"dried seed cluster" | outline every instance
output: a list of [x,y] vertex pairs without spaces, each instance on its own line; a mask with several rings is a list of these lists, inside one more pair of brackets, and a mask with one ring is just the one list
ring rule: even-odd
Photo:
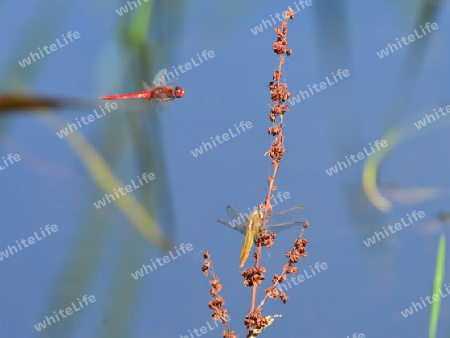
[[222,285],[217,277],[214,273],[211,260],[208,252],[206,250],[204,253],[204,263],[202,267],[202,271],[206,277],[209,273],[210,270],[212,279],[209,281],[211,285],[210,292],[212,299],[208,304],[208,307],[214,311],[212,317],[214,321],[220,319],[223,325],[225,325],[226,329],[223,333],[223,338],[238,338],[235,332],[230,330],[227,321],[227,311],[224,307],[225,301],[219,294],[222,289]]
[[[267,297],[287,299],[286,295],[281,295],[274,285],[270,287],[266,290],[266,294],[260,305],[255,310],[256,290],[265,278],[264,274],[267,270],[259,264],[262,246],[271,247],[276,236],[275,233],[266,234],[265,226],[272,211],[271,200],[271,192],[278,189],[274,183],[275,177],[279,167],[279,163],[282,159],[285,152],[283,130],[283,116],[289,110],[289,106],[285,102],[291,97],[287,84],[281,82],[282,74],[281,70],[285,60],[284,55],[289,56],[292,54],[292,50],[287,49],[288,42],[286,37],[288,32],[287,25],[287,19],[294,19],[294,11],[289,9],[286,14],[280,27],[274,28],[277,35],[277,40],[273,45],[273,50],[279,57],[278,69],[273,73],[272,80],[269,84],[270,93],[273,104],[270,109],[269,118],[273,125],[268,128],[268,134],[276,138],[271,142],[271,146],[267,154],[272,160],[272,164],[274,168],[273,174],[268,177],[269,188],[265,203],[259,207],[263,212],[263,217],[260,231],[260,235],[255,241],[257,249],[255,256],[256,261],[255,266],[242,272],[245,279],[243,284],[253,287],[251,309],[244,322],[247,327],[247,338],[253,338],[263,331],[266,327],[272,323],[275,317],[262,315],[262,306]],[[291,268],[286,268],[292,260],[283,267],[283,272],[281,276],[276,276],[276,279],[281,281],[286,278],[287,271],[291,271]],[[290,255],[295,255],[296,250],[296,246]]]
[[286,257],[289,258],[288,263],[284,265],[282,269],[283,271],[281,275],[275,274],[272,280],[272,286],[268,287],[265,291],[266,296],[275,299],[280,298],[285,304],[289,298],[285,293],[280,291],[276,286],[286,280],[289,274],[295,274],[298,272],[298,268],[294,266],[301,258],[305,259],[307,257],[306,246],[308,242],[303,236],[303,231],[308,227],[309,223],[306,221],[300,234],[296,240],[294,244],[294,248],[290,251],[286,253]]
[[[268,128],[268,133],[276,138],[272,143],[268,154],[273,160],[277,162],[281,160],[285,151],[285,148],[283,144],[284,140],[282,133],[282,116],[289,110],[289,106],[285,102],[290,98],[291,94],[287,89],[289,85],[281,82],[282,74],[281,68],[284,63],[284,55],[290,56],[292,54],[292,50],[287,49],[288,42],[286,36],[288,32],[287,25],[287,18],[294,19],[294,11],[290,9],[286,12],[286,16],[282,23],[281,27],[276,27],[275,31],[277,34],[277,40],[273,45],[273,49],[280,59],[278,69],[273,74],[273,79],[269,84],[270,93],[273,104],[270,110],[269,118],[274,125]],[[279,123],[278,122],[277,116],[280,116]]]

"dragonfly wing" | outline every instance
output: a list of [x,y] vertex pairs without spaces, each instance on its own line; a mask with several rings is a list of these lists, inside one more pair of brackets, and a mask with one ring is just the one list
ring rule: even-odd
[[225,222],[221,220],[218,220],[218,222],[231,228],[238,231],[242,234],[244,235],[246,234],[245,229],[245,224],[237,224],[233,223]]
[[163,68],[156,74],[152,82],[152,84],[156,87],[164,85],[166,82],[166,80],[167,68]]
[[276,224],[268,225],[265,227],[272,232],[278,233],[279,232],[283,230],[298,226],[303,226],[305,222],[287,222],[285,223]]
[[243,214],[232,207],[231,206],[227,206],[226,211],[230,219],[233,220],[242,218],[245,215]]
[[155,76],[152,82],[153,87],[149,86],[144,80],[143,83],[144,89],[151,89],[155,87],[160,87],[168,84],[178,79],[179,78],[170,79],[169,81],[168,77],[167,68],[163,68],[165,69],[160,70]]
[[292,222],[305,221],[306,219],[306,209],[302,207],[298,206],[275,213],[273,213],[270,217],[267,225],[277,224],[281,223]]
[[305,210],[303,206],[297,206],[295,207],[281,211],[276,213],[271,216],[273,218],[282,217],[283,215],[295,213],[296,212],[301,214],[305,213]]
[[152,99],[151,100],[149,103],[149,110],[153,113],[159,113],[163,111],[168,109],[170,106],[170,102],[153,102],[156,100]]
[[179,79],[180,78],[174,78],[169,80],[165,83],[166,85],[171,83]]
[[171,107],[171,103],[168,101],[161,102],[155,101],[157,102],[153,103],[153,106],[156,106],[154,110],[154,111],[159,112],[163,112],[161,111],[167,110]]
[[152,88],[143,80],[142,79],[142,84],[144,89],[147,90],[151,90]]
[[266,226],[269,230],[273,232],[277,232],[297,226],[302,226],[306,220],[306,209],[300,206],[291,208],[275,213],[270,216],[268,224]]

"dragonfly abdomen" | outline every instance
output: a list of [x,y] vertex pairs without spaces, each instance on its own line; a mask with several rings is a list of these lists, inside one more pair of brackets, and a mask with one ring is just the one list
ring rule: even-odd
[[132,98],[139,99],[143,98],[146,99],[150,99],[151,97],[151,91],[145,90],[147,91],[137,92],[139,93],[121,94],[116,94],[112,95],[102,96],[101,99],[106,100],[128,99],[134,99]]

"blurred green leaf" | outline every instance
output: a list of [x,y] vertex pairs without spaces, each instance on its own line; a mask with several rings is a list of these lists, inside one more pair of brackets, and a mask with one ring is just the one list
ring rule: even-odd
[[[440,237],[437,254],[436,268],[433,286],[433,294],[440,294],[440,290],[442,289],[443,281],[445,274],[445,235],[442,234]],[[433,301],[431,308],[430,318],[429,333],[429,338],[435,338],[437,333],[437,329],[441,299],[440,296],[437,301]]]

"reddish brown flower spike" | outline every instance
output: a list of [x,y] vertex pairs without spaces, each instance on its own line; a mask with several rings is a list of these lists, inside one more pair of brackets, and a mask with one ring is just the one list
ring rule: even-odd
[[290,19],[294,19],[294,17],[295,11],[293,9],[289,8],[287,11],[286,15],[287,13],[287,15]]
[[[244,323],[247,327],[247,338],[254,338],[273,322],[273,316],[262,316],[262,307],[267,297],[282,300],[285,304],[288,299],[287,295],[276,286],[287,280],[289,274],[294,274],[298,272],[298,268],[292,264],[305,257],[307,240],[302,238],[303,231],[308,226],[307,222],[303,225],[303,229],[296,241],[293,249],[287,253],[288,263],[284,266],[281,274],[275,275],[272,281],[273,285],[265,289],[265,296],[260,305],[256,306],[257,287],[264,282],[266,269],[260,265],[261,253],[261,247],[271,247],[277,235],[266,230],[265,226],[272,211],[272,191],[277,190],[274,180],[280,166],[279,162],[281,161],[286,150],[284,146],[283,123],[284,114],[289,111],[289,107],[286,103],[291,97],[287,84],[282,82],[282,66],[285,62],[284,54],[289,56],[293,53],[292,49],[287,49],[288,42],[287,38],[288,28],[287,19],[294,19],[294,10],[289,9],[285,12],[285,16],[281,25],[275,28],[277,39],[272,46],[279,59],[277,70],[273,72],[272,79],[269,83],[270,95],[273,105],[270,109],[269,119],[273,125],[267,129],[269,135],[273,136],[274,138],[267,153],[271,159],[273,167],[273,174],[268,176],[269,186],[265,202],[260,204],[259,208],[263,213],[260,230],[254,241],[257,249],[253,255],[255,262],[254,266],[248,269],[244,269],[241,273],[244,278],[244,285],[248,286],[253,288],[250,311],[246,317]],[[224,338],[237,338],[235,332],[230,330],[225,320],[227,311],[223,308],[225,303],[218,293],[222,290],[222,286],[216,278],[208,253],[204,254],[205,262],[203,269],[211,272],[212,278],[210,292],[213,298],[208,305],[213,311],[213,319],[220,319],[227,329],[223,333]]]
[[281,79],[282,75],[282,72],[279,70],[278,70],[274,72],[273,76],[273,80],[275,81]]

